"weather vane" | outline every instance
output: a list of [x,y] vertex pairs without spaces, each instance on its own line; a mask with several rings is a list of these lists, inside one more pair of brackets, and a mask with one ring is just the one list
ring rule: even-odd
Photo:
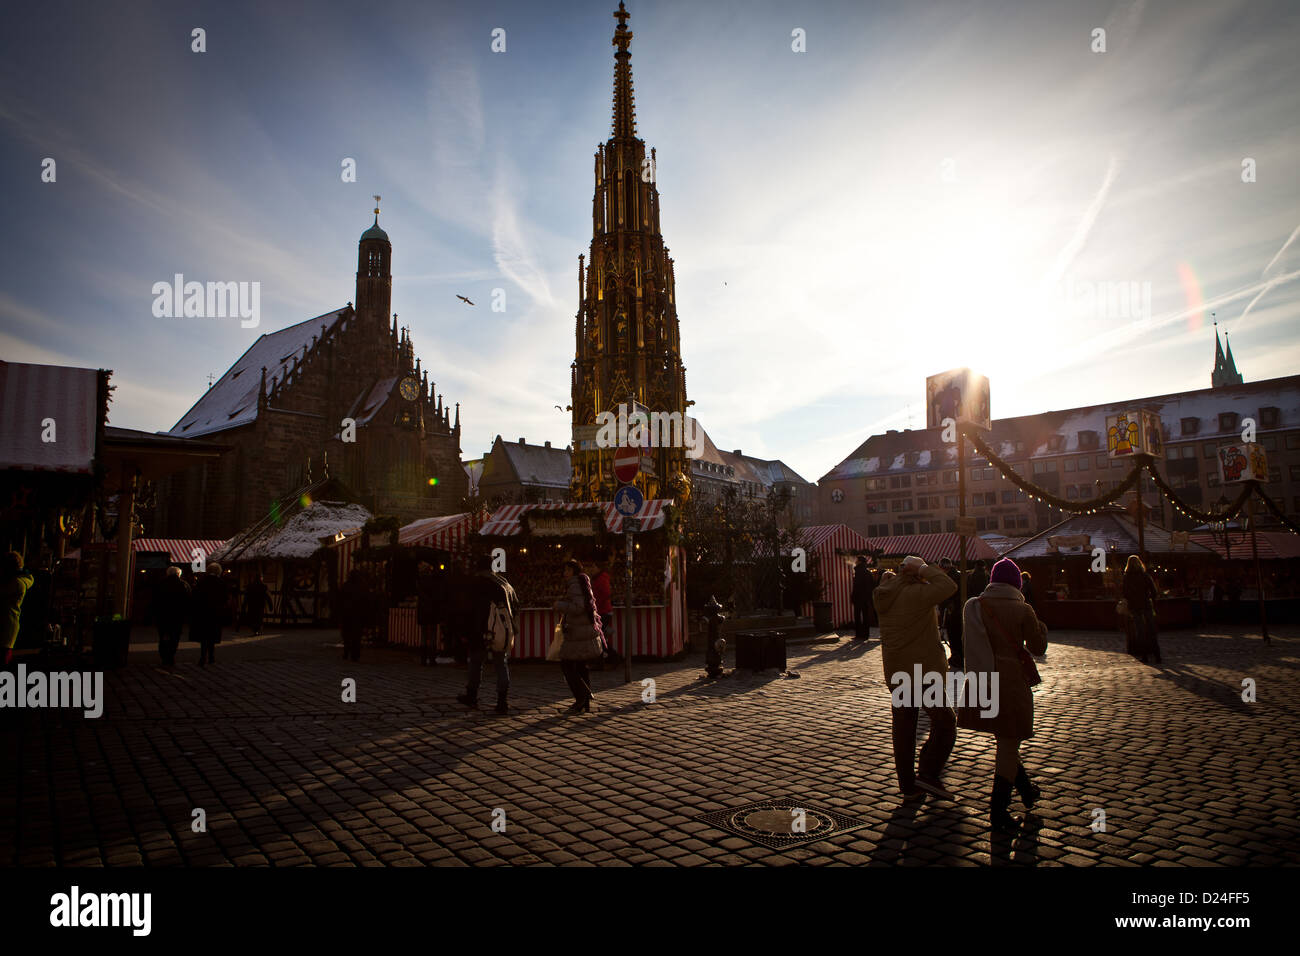
[[376,193],[373,197],[375,201],[376,205],[374,212],[377,218],[380,211],[379,205],[380,205],[381,196]]

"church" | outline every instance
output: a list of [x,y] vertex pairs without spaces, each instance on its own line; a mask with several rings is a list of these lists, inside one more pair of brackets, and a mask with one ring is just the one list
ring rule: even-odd
[[376,205],[374,223],[360,237],[354,303],[262,336],[209,388],[167,434],[219,444],[228,448],[220,457],[159,481],[149,534],[159,537],[226,539],[265,516],[285,497],[327,476],[343,484],[370,512],[404,520],[454,513],[469,490],[460,457],[461,424],[459,402],[452,413],[416,357],[409,330],[398,328],[396,314],[390,320],[392,244],[379,223]]

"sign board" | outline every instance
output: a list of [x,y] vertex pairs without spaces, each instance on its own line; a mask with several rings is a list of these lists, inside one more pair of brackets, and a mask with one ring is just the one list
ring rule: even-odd
[[1124,458],[1142,454],[1163,457],[1163,442],[1160,416],[1154,412],[1135,409],[1106,417],[1106,435],[1108,458]]
[[593,536],[602,532],[604,523],[598,508],[576,510],[530,510],[520,515],[521,528],[527,534],[540,537],[555,536]]
[[627,517],[638,515],[644,506],[644,498],[639,489],[632,485],[624,485],[615,493],[614,500],[615,511],[620,515]]
[[620,483],[627,484],[634,480],[640,470],[641,460],[640,449],[633,447],[621,447],[615,452],[613,468],[615,476]]
[[977,375],[967,368],[960,368],[926,377],[927,428],[941,428],[944,419],[951,418],[956,421],[969,423],[984,429],[991,429],[990,385],[987,376]]
[[1074,535],[1056,535],[1048,537],[1046,552],[1050,554],[1058,554],[1064,551],[1074,553],[1083,553],[1091,551],[1091,540],[1089,534],[1078,534]]
[[1235,442],[1219,446],[1217,453],[1219,464],[1221,481],[1225,484],[1233,482],[1249,481],[1268,482],[1268,470],[1267,453],[1260,443]]
[[975,516],[958,516],[955,523],[956,531],[959,535],[972,536],[976,534],[977,530],[977,521]]
[[580,451],[595,451],[599,449],[597,438],[599,430],[599,425],[585,425],[573,427],[573,449]]

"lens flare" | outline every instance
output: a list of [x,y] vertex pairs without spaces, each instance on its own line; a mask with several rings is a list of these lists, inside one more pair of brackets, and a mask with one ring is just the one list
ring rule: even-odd
[[1187,326],[1190,331],[1196,331],[1203,327],[1204,321],[1204,301],[1200,282],[1190,264],[1181,261],[1177,267],[1179,278],[1185,297],[1186,306],[1189,311],[1187,318]]

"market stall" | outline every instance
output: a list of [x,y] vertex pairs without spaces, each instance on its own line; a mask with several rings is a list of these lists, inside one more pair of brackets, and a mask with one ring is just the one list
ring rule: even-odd
[[[802,529],[801,545],[811,557],[814,553],[821,581],[821,600],[831,603],[832,622],[841,626],[851,626],[853,620],[852,591],[854,568],[858,555],[870,556],[873,552],[869,540],[845,524],[808,526]],[[812,605],[809,601],[801,612],[806,616],[813,616]]]
[[234,570],[240,591],[247,587],[255,574],[260,575],[270,594],[272,607],[267,619],[273,623],[323,625],[333,617],[332,596],[337,585],[334,551],[327,545],[360,529],[372,516],[362,504],[326,497],[337,490],[325,479],[276,504],[271,514],[225,543],[223,547],[208,555],[207,562],[217,561]]
[[560,615],[551,606],[564,592],[562,563],[571,556],[587,563],[603,552],[607,554],[617,633],[612,643],[619,649],[630,646],[634,657],[671,658],[683,652],[685,641],[684,563],[681,546],[669,542],[669,499],[651,499],[633,517],[640,520],[641,531],[633,536],[633,583],[630,615],[626,603],[626,568],[622,519],[612,502],[579,504],[554,502],[505,506],[497,510],[478,532],[486,553],[501,547],[506,563],[505,575],[519,595],[522,608],[517,621],[518,635],[512,657],[543,659]]

